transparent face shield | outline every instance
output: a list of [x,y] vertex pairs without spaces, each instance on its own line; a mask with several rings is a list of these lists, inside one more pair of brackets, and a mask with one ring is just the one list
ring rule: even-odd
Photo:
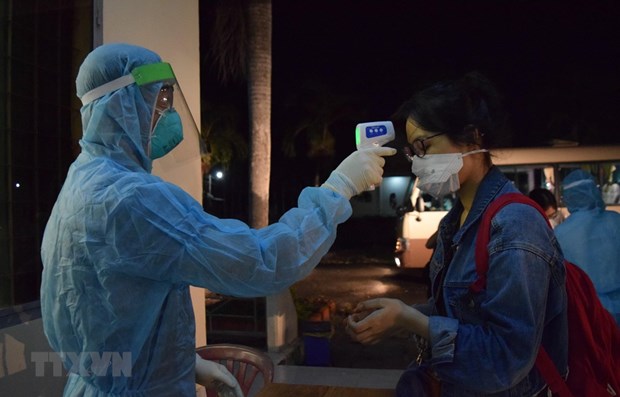
[[92,90],[87,93],[81,98],[84,105],[89,103],[109,93],[134,83],[141,87],[157,83],[160,87],[153,106],[149,144],[147,155],[151,155],[154,134],[159,130],[170,129],[158,124],[172,123],[161,119],[173,115],[170,119],[175,119],[177,113],[182,127],[182,137],[176,142],[172,142],[171,146],[177,144],[169,151],[164,151],[161,157],[156,160],[159,166],[166,170],[177,168],[188,161],[204,155],[206,151],[194,119],[170,64],[165,62],[161,62],[137,67],[130,74],[114,80]]
[[174,87],[165,83],[160,89],[155,101],[153,114],[151,124],[151,134],[160,118],[167,111],[174,109]]

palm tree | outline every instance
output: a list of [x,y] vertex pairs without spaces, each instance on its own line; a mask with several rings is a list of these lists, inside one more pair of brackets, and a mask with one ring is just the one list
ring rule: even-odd
[[[215,42],[220,44],[212,46],[212,54],[219,60],[220,74],[225,82],[227,77],[248,75],[248,86],[249,121],[251,137],[250,172],[250,225],[255,228],[268,226],[269,192],[271,165],[271,82],[272,62],[271,58],[272,36],[272,5],[270,0],[226,0],[218,2],[217,16],[214,28]],[[268,297],[266,301],[268,345],[270,350],[277,350],[290,341],[285,339],[297,335],[297,321],[293,301],[289,290],[279,294]]]
[[287,100],[286,113],[290,115],[294,126],[283,137],[282,148],[285,156],[292,158],[297,156],[298,147],[303,147],[307,158],[315,163],[314,180],[314,185],[319,186],[325,173],[331,170],[331,162],[335,154],[335,137],[333,129],[334,123],[355,119],[350,105],[354,100],[317,81],[309,80],[302,83],[301,89]]
[[247,69],[249,82],[248,87],[251,139],[250,178],[250,222],[253,227],[258,228],[267,226],[269,217],[269,190],[271,167],[271,85],[272,63],[271,51],[272,43],[272,7],[271,0],[250,0],[248,6],[248,58]]
[[250,132],[250,207],[249,224],[256,229],[268,225],[269,205],[269,188],[271,168],[271,83],[272,9],[271,0],[220,0],[216,8],[216,16],[212,32],[212,44],[210,54],[218,66],[220,77],[223,82],[248,77],[248,101]]
[[227,170],[234,160],[243,159],[247,158],[248,154],[248,147],[245,136],[240,131],[240,120],[242,117],[237,107],[227,102],[209,103],[204,101],[201,106],[201,135],[207,148],[206,153],[208,166],[218,164]]

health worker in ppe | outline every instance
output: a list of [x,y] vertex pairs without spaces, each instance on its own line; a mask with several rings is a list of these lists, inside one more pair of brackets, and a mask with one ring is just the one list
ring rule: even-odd
[[606,210],[601,193],[592,175],[582,170],[574,170],[562,181],[562,199],[570,213],[566,220],[554,229],[556,235],[566,259],[583,269],[591,279],[603,306],[615,317],[616,323],[620,324],[620,214],[614,211]]
[[223,294],[244,297],[266,296],[279,292],[310,273],[335,240],[337,226],[351,215],[350,198],[381,182],[385,156],[395,154],[393,148],[375,148],[351,153],[332,173],[322,186],[305,188],[300,195],[297,207],[290,210],[275,224],[256,231],[237,219],[219,219],[204,212],[201,204],[180,188],[151,174],[152,160],[157,157],[182,156],[175,147],[182,139],[198,133],[196,127],[181,116],[185,103],[171,67],[150,50],[127,44],[109,44],[97,48],[88,55],[81,66],[76,81],[78,95],[83,102],[81,152],[70,168],[45,230],[41,250],[43,265],[41,304],[45,332],[53,349],[59,353],[69,374],[64,396],[194,396],[196,380],[211,387],[224,383],[241,393],[236,382],[224,367],[197,358],[195,353],[194,324],[189,285],[196,285]]

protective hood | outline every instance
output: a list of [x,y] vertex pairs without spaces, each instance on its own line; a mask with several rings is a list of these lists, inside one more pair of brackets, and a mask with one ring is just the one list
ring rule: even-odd
[[563,180],[562,187],[562,199],[569,211],[572,213],[582,210],[604,209],[605,205],[600,191],[594,179],[589,173],[579,169],[572,172]]
[[[147,154],[153,106],[161,84],[154,84],[140,87],[134,83],[107,94],[95,101],[89,103],[81,108],[83,134],[80,144],[83,154],[95,157],[107,157],[134,171],[143,170],[150,173],[152,166],[152,161]],[[77,96],[81,97],[90,91],[120,77],[130,74],[132,70],[139,66],[160,62],[160,57],[150,50],[137,46],[125,44],[108,44],[97,48],[88,55],[80,68],[76,81]]]

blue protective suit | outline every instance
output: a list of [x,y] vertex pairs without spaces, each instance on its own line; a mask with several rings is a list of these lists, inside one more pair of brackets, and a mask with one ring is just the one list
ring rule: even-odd
[[[150,174],[151,162],[146,153],[153,103],[159,87],[139,87],[133,84],[106,95],[82,108],[83,137],[80,142],[82,152],[71,166],[44,233],[41,252],[44,267],[41,291],[41,304],[45,332],[53,349],[60,353],[70,374],[64,396],[195,396],[195,363],[194,320],[188,285],[196,285],[223,294],[248,297],[269,295],[284,289],[310,272],[335,240],[337,226],[351,215],[349,200],[325,188],[306,188],[299,197],[298,207],[290,210],[277,223],[255,231],[240,221],[219,219],[204,212],[202,206],[180,188]],[[86,58],[77,77],[78,96],[102,84],[129,73],[134,67],[159,61],[158,55],[139,47],[118,44],[99,47]]]
[[570,216],[562,223],[555,228],[555,233],[566,259],[582,268],[591,278],[603,306],[615,316],[616,322],[620,325],[620,214],[613,211],[606,210],[601,193],[591,175],[583,170],[577,170],[570,173],[563,182],[563,200],[570,212]]

